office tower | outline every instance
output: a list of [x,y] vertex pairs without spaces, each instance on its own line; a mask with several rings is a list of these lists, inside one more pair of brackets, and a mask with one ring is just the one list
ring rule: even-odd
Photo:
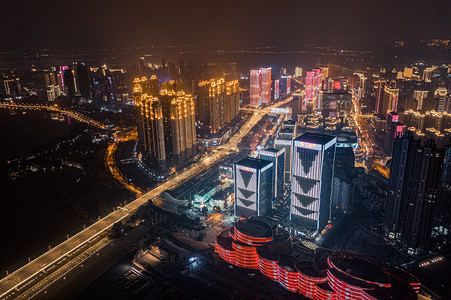
[[403,126],[399,121],[399,116],[397,113],[393,112],[389,112],[387,118],[384,143],[384,149],[385,153],[389,156],[391,156],[391,152],[393,148],[393,139],[399,136],[402,135],[403,131]]
[[333,178],[333,183],[331,201],[332,205],[339,210],[344,213],[351,213],[353,209],[353,205],[355,194],[354,190],[354,186],[351,180],[342,175],[336,174]]
[[279,99],[280,93],[280,80],[278,79],[277,78],[274,82],[274,95],[273,99],[275,100]]
[[290,220],[294,223],[303,227],[319,232],[327,225],[330,215],[332,180],[334,172],[334,165],[335,149],[337,138],[332,136],[320,134],[309,133],[305,133],[293,140],[292,167],[291,187],[292,191],[291,195]]
[[435,98],[438,100],[438,107],[437,111],[440,113],[448,110],[447,99],[447,89],[444,87],[440,87],[435,90],[434,97]]
[[64,68],[63,75],[64,90],[65,94],[69,97],[69,99],[73,100],[75,96],[75,83],[73,73],[69,68],[65,69]]
[[279,131],[279,132],[274,142],[274,148],[279,150],[284,148],[285,152],[285,172],[284,179],[285,183],[290,183],[291,181],[291,175],[292,147],[292,143],[294,136],[294,130],[289,128],[284,128]]
[[62,85],[61,90],[64,91],[65,89],[65,81],[64,74],[65,70],[67,70],[70,68],[67,66],[60,66],[59,71],[61,78],[61,83]]
[[78,95],[84,98],[90,98],[91,96],[90,78],[88,69],[85,63],[83,62],[77,62],[76,65],[76,73],[77,91]]
[[389,238],[397,240],[403,248],[411,255],[425,254],[429,250],[432,231],[434,210],[444,157],[444,150],[438,150],[431,140],[423,144],[420,140],[416,140],[410,132],[407,132],[400,137],[394,139],[392,164],[389,181],[389,188],[387,198],[387,205],[384,224],[384,231]]
[[54,72],[50,72],[45,74],[44,75],[46,85],[46,89],[47,97],[48,101],[55,101],[56,97],[60,96],[61,93],[60,88],[58,84],[58,79]]
[[416,110],[421,110],[423,106],[423,102],[428,96],[429,91],[425,90],[415,90],[414,93],[414,98],[417,102],[417,105]]
[[182,163],[195,154],[197,146],[196,132],[195,127],[195,107],[193,97],[182,92],[176,93],[173,91],[162,90],[162,93],[157,97],[143,93],[142,85],[146,85],[148,81],[135,80],[134,97],[135,105],[138,115],[138,135],[139,141],[143,148],[145,153],[156,161],[160,171],[165,171],[167,166],[173,166],[177,164]]
[[295,77],[302,77],[302,70],[303,72],[302,68],[298,67],[296,67],[295,70]]
[[138,66],[138,71],[142,72],[143,71],[146,69],[145,62],[145,57],[140,57],[139,63]]
[[253,215],[262,216],[269,214],[272,208],[272,196],[273,186],[272,188],[273,163],[269,161],[248,157],[234,164],[234,176],[235,210],[235,214],[240,217],[246,218]]
[[438,231],[443,234],[447,235],[451,233],[451,145],[447,145],[445,149],[444,159],[441,177],[439,190],[438,192],[437,203],[434,215],[434,225]]
[[432,78],[432,74],[434,70],[434,68],[426,68],[423,72],[423,74],[422,79],[426,82],[431,82]]
[[319,93],[321,89],[321,85],[322,79],[321,69],[314,69],[311,71],[307,71],[305,83],[305,99],[306,105],[310,104],[313,108],[317,109],[321,109],[321,104],[318,98]]
[[4,80],[4,84],[6,95],[12,96],[14,97],[18,96],[21,92],[21,88],[20,79],[18,78],[13,78],[15,79],[10,79]]
[[268,149],[264,150],[260,153],[260,159],[270,161],[273,163],[273,178],[272,182],[273,188],[273,197],[274,201],[275,201],[283,197],[284,189],[285,151],[285,149],[280,149],[280,150],[273,148]]
[[297,92],[293,94],[292,107],[292,121],[293,119],[296,123],[298,120],[298,118],[301,113],[305,112],[304,107],[305,92],[303,91],[301,92]]
[[291,81],[292,77],[287,75],[282,75],[280,78],[280,92],[284,95],[289,95],[291,92]]
[[250,70],[250,106],[258,107],[271,101],[271,68],[261,68],[257,70]]

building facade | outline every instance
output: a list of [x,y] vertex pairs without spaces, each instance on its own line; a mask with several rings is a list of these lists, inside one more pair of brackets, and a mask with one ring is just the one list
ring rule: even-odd
[[256,70],[250,70],[250,106],[258,107],[271,101],[271,68],[261,68]]
[[292,191],[291,196],[290,219],[293,223],[312,230],[320,231],[327,225],[330,215],[332,181],[334,170],[335,147],[337,139],[333,136],[309,133],[304,134],[293,140],[292,167],[291,187]]
[[269,161],[248,157],[234,164],[234,182],[235,204],[235,215],[245,218],[256,215],[257,216],[265,216],[271,212],[272,207],[273,187],[272,188],[273,163]]
[[260,154],[260,159],[269,161],[273,162],[273,197],[274,201],[275,201],[283,197],[284,189],[284,179],[285,157],[285,148],[280,149],[270,148],[269,149],[263,150]]
[[438,149],[431,140],[423,144],[420,140],[416,140],[412,133],[408,132],[393,141],[392,164],[390,173],[384,229],[387,236],[399,242],[402,248],[412,255],[426,254],[430,246],[433,223],[433,216],[444,158],[444,151]]

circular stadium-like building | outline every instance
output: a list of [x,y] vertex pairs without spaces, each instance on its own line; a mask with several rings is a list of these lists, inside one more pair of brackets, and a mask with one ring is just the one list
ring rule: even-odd
[[245,220],[238,221],[234,227],[221,231],[217,237],[215,250],[223,260],[230,264],[243,268],[257,269],[265,276],[281,285],[286,289],[294,293],[298,293],[310,299],[320,300],[351,299],[356,300],[415,299],[421,284],[416,278],[404,269],[393,266],[386,262],[376,258],[371,258],[344,252],[335,253],[329,250],[321,249],[309,252],[298,243],[294,246],[290,233],[284,229],[279,227],[274,220],[262,217],[251,217]]

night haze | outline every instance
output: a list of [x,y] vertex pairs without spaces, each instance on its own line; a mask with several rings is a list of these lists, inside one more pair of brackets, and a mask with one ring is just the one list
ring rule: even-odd
[[66,48],[73,47],[81,49],[131,47],[148,47],[153,45],[224,44],[251,46],[260,45],[301,46],[317,44],[364,50],[377,45],[385,39],[396,39],[411,40],[437,38],[449,38],[451,34],[449,16],[451,5],[448,0],[392,1],[387,0],[377,1],[311,1],[307,0],[289,1],[174,1],[90,1],[19,1],[2,2],[0,24],[4,29],[0,38],[3,47],[10,49]]
[[432,300],[451,299],[451,4],[450,0],[414,1],[329,1],[234,1],[116,1],[29,1],[19,0],[0,3],[0,236],[0,299],[193,299]]

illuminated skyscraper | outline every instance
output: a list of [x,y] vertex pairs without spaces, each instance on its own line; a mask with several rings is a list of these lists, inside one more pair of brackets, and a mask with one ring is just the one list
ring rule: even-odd
[[280,149],[268,148],[270,149],[263,150],[260,154],[260,159],[269,161],[273,162],[273,199],[276,200],[282,198],[283,194],[284,186],[284,179],[285,149]]
[[57,78],[53,72],[52,72],[44,74],[44,75],[46,86],[47,97],[48,101],[54,101],[61,93],[57,80]]
[[257,70],[250,70],[250,106],[258,107],[271,101],[271,68],[262,68]]
[[377,113],[385,117],[389,111],[397,112],[398,102],[399,93],[399,89],[385,85],[384,87],[382,100],[379,102],[379,106],[376,112]]
[[292,104],[293,102],[292,109],[292,121],[293,119],[296,123],[298,121],[298,117],[304,110],[305,105],[304,104],[305,93],[303,90],[302,92],[298,92],[293,94],[293,99]]
[[135,80],[134,97],[135,105],[138,115],[138,134],[139,142],[142,146],[146,154],[155,160],[160,170],[165,172],[167,165],[172,166],[185,161],[196,153],[197,143],[195,125],[195,108],[194,101],[191,95],[187,95],[182,92],[175,93],[173,90],[162,90],[158,97],[143,93],[143,89],[141,85],[146,85],[148,81],[139,80]]
[[235,213],[237,216],[246,218],[253,215],[262,216],[269,214],[272,208],[272,195],[273,189],[272,185],[273,167],[273,162],[249,157],[234,164]]
[[295,77],[302,77],[302,70],[303,72],[302,68],[298,67],[296,67],[295,70]]
[[367,79],[364,74],[360,73],[354,73],[355,76],[356,74],[359,78],[358,96],[360,98],[364,97],[365,96],[366,82]]
[[394,138],[399,137],[403,132],[403,126],[399,121],[399,116],[397,113],[393,112],[389,112],[387,118],[387,120],[385,132],[384,149],[385,153],[389,156],[391,156],[391,152],[393,147],[393,142]]
[[289,128],[284,128],[279,131],[279,132],[274,142],[274,148],[279,149],[277,150],[284,149],[285,151],[285,173],[284,177],[285,183],[290,183],[291,181],[291,174],[292,152],[292,144],[295,133],[293,129]]
[[424,81],[427,82],[431,82],[432,78],[432,74],[434,70],[434,68],[426,68],[423,72],[423,76],[422,76]]
[[135,80],[134,93],[134,100],[137,111],[137,115],[138,123],[137,127],[139,143],[143,148],[146,154],[150,156],[157,164],[159,171],[166,171],[166,157],[164,133],[163,120],[163,113],[161,103],[157,97],[147,94],[143,94],[141,83],[145,85],[145,81]]
[[293,149],[291,187],[292,191],[291,196],[290,219],[294,223],[311,230],[320,231],[327,225],[330,217],[331,193],[335,153],[336,137],[326,135],[310,133],[306,133],[293,140]]
[[425,90],[415,90],[414,93],[414,99],[417,100],[417,105],[416,110],[421,110],[423,106],[423,100],[427,98],[429,91]]
[[[319,100],[319,91],[321,90],[321,86],[322,78],[321,69],[314,69],[311,71],[307,71],[306,77],[305,88],[305,105],[309,104],[316,109],[321,109],[321,104]],[[306,107],[303,108],[306,110]]]
[[238,80],[234,80],[232,81],[226,82],[226,123],[230,123],[232,121],[239,115],[240,103],[240,90]]
[[438,149],[430,140],[424,144],[419,140],[415,140],[411,133],[407,132],[402,136],[394,139],[392,165],[390,172],[389,187],[387,198],[387,206],[385,214],[384,231],[389,238],[397,240],[408,253],[413,255],[424,254],[429,250],[432,232],[434,207],[436,206],[438,188],[439,188],[442,167],[444,159],[444,151]]
[[21,91],[21,87],[20,80],[19,78],[16,78],[12,79],[8,79],[4,80],[4,84],[6,95],[13,96],[13,97],[18,96]]
[[216,80],[212,79],[208,81],[203,81],[198,84],[197,107],[197,111],[196,113],[199,124],[210,127],[210,133],[216,133],[226,124],[231,122],[239,113],[239,88],[237,80],[227,82],[223,79]]
[[447,93],[448,93],[446,88],[444,87],[440,87],[435,91],[434,96],[437,100],[438,98],[438,107],[437,111],[440,113],[441,112],[447,111],[448,107],[447,98],[448,97]]

